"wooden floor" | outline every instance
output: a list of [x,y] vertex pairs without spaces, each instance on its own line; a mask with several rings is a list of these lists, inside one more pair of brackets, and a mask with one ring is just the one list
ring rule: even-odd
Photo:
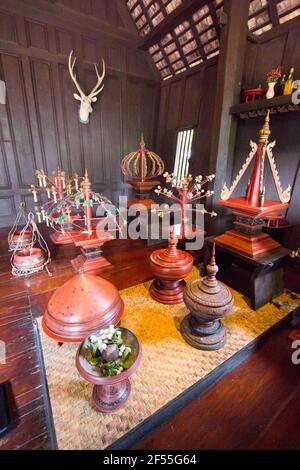
[[[207,392],[192,402],[161,427],[136,445],[135,449],[263,449],[300,448],[300,387],[299,374],[300,368],[291,364],[291,342],[287,339],[290,328],[286,327],[273,334],[253,356],[216,384]],[[50,246],[53,258],[51,266],[52,278],[45,273],[38,274],[28,279],[13,278],[10,273],[10,257],[7,253],[6,230],[1,230],[0,235],[0,340],[5,342],[7,364],[0,366],[0,382],[9,381],[12,400],[14,429],[0,441],[0,449],[50,449],[56,445],[49,432],[51,423],[40,348],[33,319],[42,314],[53,291],[73,275],[70,261],[78,251],[72,247],[57,248]],[[111,281],[120,289],[151,279],[148,260],[151,249],[147,249],[145,241],[116,240],[104,246],[104,253],[114,266],[103,271],[102,276]],[[286,286],[300,292],[299,271],[290,268],[286,272]]]

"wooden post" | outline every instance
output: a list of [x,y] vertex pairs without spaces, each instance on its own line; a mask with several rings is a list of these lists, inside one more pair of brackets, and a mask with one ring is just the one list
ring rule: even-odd
[[[215,193],[211,203],[214,204],[220,197],[220,193],[228,175],[228,171],[232,166],[237,123],[237,118],[229,114],[229,111],[231,106],[240,102],[241,85],[245,56],[246,44],[248,29],[249,0],[224,0],[224,10],[225,14],[221,21],[226,23],[221,25],[220,53],[219,57],[213,122],[212,135],[212,140],[210,158],[210,169],[209,173],[215,173],[216,175],[214,186]],[[211,231],[220,233],[224,227],[223,217],[218,217],[213,219],[211,226]],[[219,206],[217,210],[219,214],[221,213]]]

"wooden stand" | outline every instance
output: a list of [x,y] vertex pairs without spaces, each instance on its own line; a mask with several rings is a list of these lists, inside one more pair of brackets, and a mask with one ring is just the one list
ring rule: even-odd
[[154,202],[151,198],[151,190],[160,183],[160,181],[152,180],[141,181],[139,180],[131,180],[126,182],[131,185],[134,189],[136,193],[136,197],[128,202],[128,207],[130,207],[134,204],[140,204],[150,210]]
[[219,204],[233,209],[233,213],[235,217],[234,228],[215,238],[215,244],[232,249],[241,254],[254,259],[261,257],[268,253],[281,249],[281,245],[270,237],[270,235],[262,231],[265,225],[265,216],[268,214],[278,210],[284,210],[288,208],[288,204],[284,204],[276,201],[266,201],[262,207],[255,207],[248,203],[246,197],[232,198],[228,201],[219,201]]
[[101,249],[104,243],[113,239],[113,236],[104,230],[101,231],[93,228],[92,199],[91,183],[89,179],[87,170],[86,169],[82,185],[84,196],[85,230],[72,237],[72,239],[76,247],[80,247],[81,251],[81,255],[78,256],[73,260],[71,262],[76,272],[97,273],[102,269],[111,265],[102,255],[102,251]]
[[[281,294],[284,288],[283,279],[283,263],[291,251],[282,247],[275,251],[266,253],[258,258],[253,258],[237,252],[235,248],[230,248],[226,246],[221,246],[216,243],[216,253],[217,263],[219,267],[219,279],[246,296],[250,299],[250,306],[254,311],[269,302],[275,297]],[[206,255],[202,274],[204,274],[204,268],[209,259],[209,255],[212,244],[219,238],[209,237],[206,241]]]
[[80,247],[81,251],[81,254],[71,261],[73,267],[76,272],[93,273],[97,273],[101,271],[105,267],[111,266],[111,264],[102,254],[102,246],[108,241],[112,240],[113,236],[107,232],[102,232],[98,234],[94,229],[90,235],[86,233],[81,233],[72,237],[72,239],[76,247]]
[[174,232],[172,232],[168,243],[168,248],[157,250],[152,253],[150,257],[150,267],[156,279],[152,283],[149,290],[151,296],[158,302],[168,304],[177,304],[182,302],[184,288],[186,284],[184,278],[191,272],[193,265],[193,257],[188,253],[177,249],[178,240]]

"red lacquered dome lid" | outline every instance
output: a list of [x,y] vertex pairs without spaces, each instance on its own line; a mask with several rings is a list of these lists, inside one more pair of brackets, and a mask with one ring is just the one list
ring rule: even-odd
[[161,267],[178,269],[182,266],[190,265],[191,267],[193,264],[193,257],[188,253],[177,249],[178,239],[173,231],[172,233],[171,231],[170,238],[168,241],[168,248],[160,249],[153,252],[150,257],[151,262]]
[[59,342],[80,342],[92,332],[105,326],[111,324],[116,324],[119,322],[124,309],[124,303],[116,287],[105,279],[94,275],[84,274],[78,274],[73,277],[63,285],[57,289],[50,299],[46,310],[43,317],[42,324],[44,330],[47,335]]

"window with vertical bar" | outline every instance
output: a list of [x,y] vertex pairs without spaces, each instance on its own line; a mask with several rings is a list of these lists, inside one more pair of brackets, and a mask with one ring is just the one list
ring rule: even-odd
[[189,168],[189,162],[191,155],[193,141],[194,135],[194,128],[190,128],[178,131],[176,150],[175,162],[174,169],[174,173],[178,178],[180,180],[188,174]]

